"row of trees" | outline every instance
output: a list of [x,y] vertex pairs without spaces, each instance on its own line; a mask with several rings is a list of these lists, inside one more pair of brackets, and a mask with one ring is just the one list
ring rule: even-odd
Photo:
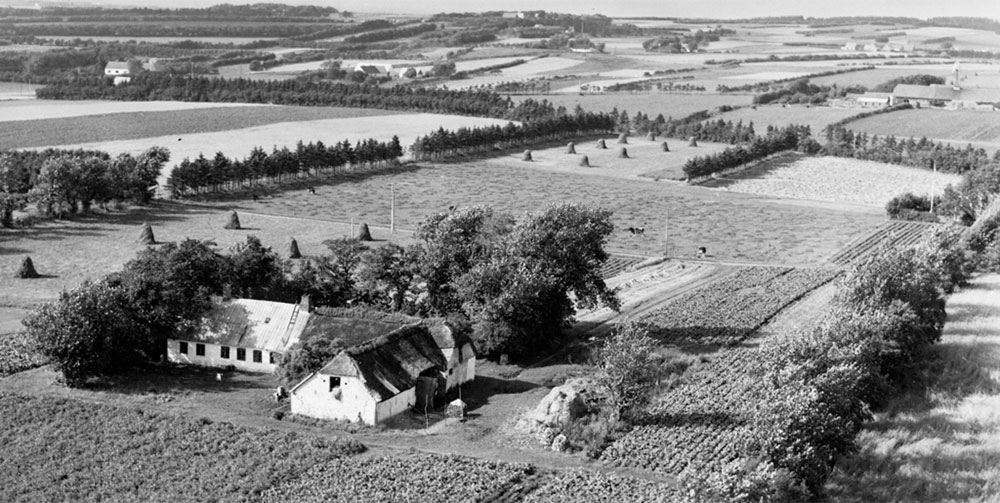
[[698,178],[707,176],[740,166],[753,161],[761,159],[778,152],[798,149],[808,153],[814,153],[819,149],[819,145],[811,138],[808,126],[789,125],[784,128],[773,130],[769,129],[767,135],[755,137],[749,144],[726,148],[723,152],[702,157],[695,157],[688,160],[682,168],[687,178]]
[[219,102],[262,103],[290,105],[354,107],[457,114],[490,117],[507,117],[512,110],[518,110],[509,100],[489,91],[463,91],[396,86],[389,88],[367,85],[336,82],[289,80],[283,81],[260,81],[245,79],[229,79],[160,74],[151,72],[138,75],[127,85],[114,86],[107,78],[83,78],[52,83],[37,91],[37,97],[44,99],[102,99],[132,101],[157,100]]
[[417,138],[411,149],[414,159],[419,160],[437,160],[458,155],[485,152],[587,134],[606,133],[614,128],[615,118],[609,114],[584,112],[579,114],[565,114],[549,119],[536,120],[519,125],[512,123],[502,126],[496,125],[468,128],[460,128],[455,131],[440,129],[427,135]]
[[45,215],[62,215],[88,211],[94,203],[101,204],[114,200],[145,204],[154,196],[158,178],[164,165],[169,159],[169,151],[160,147],[153,147],[136,157],[124,153],[113,159],[104,152],[48,149],[43,151],[0,152],[0,226],[9,227],[13,225],[12,212],[33,201]]
[[211,160],[201,155],[193,160],[186,158],[172,170],[167,182],[174,197],[225,190],[237,190],[265,182],[276,182],[306,174],[332,173],[346,165],[356,169],[374,169],[396,161],[404,154],[398,138],[394,136],[390,142],[382,142],[372,139],[360,141],[353,145],[347,140],[327,146],[320,141],[305,144],[300,140],[293,151],[287,147],[273,149],[270,155],[260,147],[255,147],[248,156],[241,160],[229,158],[219,151]]
[[973,148],[970,144],[963,148],[957,148],[949,144],[931,141],[924,137],[918,140],[913,138],[899,139],[891,135],[883,137],[856,132],[841,126],[827,129],[827,143],[823,146],[822,153],[827,155],[875,161],[885,163],[926,168],[952,173],[962,173],[988,165],[993,161],[983,148]]
[[344,42],[349,44],[379,42],[389,40],[411,37],[436,30],[438,25],[431,23],[421,23],[407,27],[400,27],[367,32],[357,35],[350,36],[345,38]]

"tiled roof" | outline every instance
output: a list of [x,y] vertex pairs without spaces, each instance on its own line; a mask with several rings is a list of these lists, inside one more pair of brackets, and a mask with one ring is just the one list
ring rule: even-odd
[[298,304],[293,304],[247,299],[233,299],[216,305],[205,318],[199,333],[195,336],[194,340],[220,345],[258,349],[276,352],[281,352],[298,341],[308,322],[309,313],[300,309]]

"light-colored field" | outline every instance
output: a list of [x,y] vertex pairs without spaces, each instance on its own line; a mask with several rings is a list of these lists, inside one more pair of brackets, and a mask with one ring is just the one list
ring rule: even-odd
[[[566,154],[567,145],[536,150],[532,149],[533,162],[523,162],[523,167],[575,176],[584,172],[588,175],[633,179],[654,179],[683,180],[685,176],[681,168],[691,157],[711,155],[722,151],[730,145],[711,143],[701,143],[696,147],[690,147],[687,142],[669,138],[661,138],[651,141],[645,137],[631,137],[627,139],[628,144],[618,144],[616,135],[605,138],[607,149],[598,149],[596,140],[589,140],[575,144],[576,154]],[[521,162],[522,151],[505,156],[488,159],[484,162],[500,165],[508,165],[515,162]],[[583,156],[587,156],[590,167],[584,168],[579,165]],[[623,146],[627,151],[629,158],[624,160],[620,156]],[[662,142],[667,142],[671,152],[662,152]]]
[[[0,122],[62,118],[119,113],[136,112],[168,111],[213,108],[239,107],[250,106],[266,106],[235,103],[171,102],[157,101],[140,102],[102,101],[91,100],[84,101],[34,100],[29,103],[17,102],[8,102],[0,103]],[[6,84],[11,87],[19,84]]]
[[[0,82],[0,102],[15,100],[34,100],[35,96],[35,90],[42,86],[30,84],[9,82]],[[0,121],[4,120],[3,108],[0,108]],[[0,107],[5,106],[1,102]]]
[[790,124],[805,125],[809,126],[814,136],[818,136],[825,127],[829,124],[851,116],[857,115],[860,111],[853,109],[837,108],[821,106],[791,105],[784,107],[780,105],[763,105],[756,108],[746,107],[721,114],[712,120],[721,119],[735,123],[741,121],[745,124],[753,122],[756,133],[761,134],[766,132],[767,126],[784,127]]
[[839,465],[826,486],[832,502],[866,502],[870,501],[917,502],[962,501],[993,502],[1000,493],[1000,275],[990,274],[974,279],[971,285],[952,295],[947,302],[947,317],[941,342],[934,347],[933,379],[923,398],[914,398],[878,415],[859,435],[860,452]]
[[[345,224],[261,215],[243,211],[239,213],[242,230],[226,230],[222,228],[228,220],[228,210],[193,208],[161,203],[150,207],[67,221],[50,221],[28,229],[1,230],[3,239],[0,248],[0,305],[27,307],[39,302],[56,299],[60,291],[71,288],[88,278],[95,279],[119,269],[139,251],[145,248],[138,240],[143,223],[150,222],[157,242],[178,242],[186,238],[215,241],[223,250],[251,235],[259,237],[264,244],[287,258],[287,247],[291,238],[295,238],[303,255],[318,255],[326,251],[321,241],[351,235],[350,218]],[[31,257],[37,271],[45,277],[37,279],[15,279],[14,274],[26,254]],[[389,238],[388,229],[375,226],[373,222],[370,229],[376,241]],[[271,199],[264,197],[253,209],[266,212]],[[410,234],[400,231],[396,236],[405,243]]]
[[480,75],[467,79],[448,81],[445,85],[451,89],[465,89],[478,86],[505,82],[526,80],[530,78],[557,73],[564,71],[568,73],[572,73],[572,67],[578,66],[581,62],[575,59],[560,57],[547,57],[528,61],[523,64],[499,70],[497,74]]
[[867,161],[832,157],[811,157],[791,156],[756,168],[711,181],[709,185],[722,190],[778,197],[847,203],[883,207],[892,198],[904,192],[912,192],[918,194],[940,194],[947,185],[959,183],[961,176],[952,174],[937,173],[927,170]]
[[61,40],[73,40],[77,39],[107,42],[127,42],[129,41],[166,44],[189,40],[204,43],[241,45],[261,40],[276,40],[279,38],[271,37],[128,37],[106,36],[45,36],[46,39]]
[[873,116],[849,123],[847,127],[855,131],[882,136],[894,135],[898,138],[917,138],[926,137],[930,139],[966,142],[993,151],[1000,149],[1000,114],[988,112],[915,109]]
[[721,78],[725,79],[760,82],[783,79],[796,78],[806,75],[808,72],[789,72],[773,71],[771,72],[765,72],[742,74],[723,77]]
[[[370,138],[386,142],[396,135],[404,147],[411,145],[418,136],[424,135],[441,127],[452,130],[459,128],[495,124],[505,125],[507,121],[464,116],[427,114],[399,114],[267,124],[248,128],[191,134],[176,134],[129,140],[105,141],[60,145],[50,145],[65,148],[78,148],[95,149],[109,152],[113,156],[122,153],[138,154],[153,146],[163,146],[171,151],[171,168],[185,158],[194,158],[201,154],[210,157],[220,151],[229,157],[242,158],[250,154],[252,149],[259,146],[270,152],[273,146],[294,148],[298,141],[310,142],[319,140],[329,144],[347,139],[353,142]],[[168,168],[161,178],[162,184],[169,173]]]

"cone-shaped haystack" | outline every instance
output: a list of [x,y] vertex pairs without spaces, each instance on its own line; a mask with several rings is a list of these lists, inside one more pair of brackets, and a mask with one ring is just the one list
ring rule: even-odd
[[31,258],[27,255],[22,262],[21,265],[16,274],[16,278],[27,279],[38,278],[39,276],[34,267]]
[[617,143],[620,144],[626,144],[628,143],[627,138],[627,134],[625,133],[621,133],[618,138]]
[[665,141],[663,142],[662,143],[662,148],[663,152],[670,152],[670,150],[666,141]]
[[648,140],[651,141],[656,141],[656,134],[654,131],[650,131],[647,136]]
[[525,150],[522,156],[522,161],[532,161],[532,154],[530,150]]
[[579,166],[584,167],[590,167],[589,160],[588,156],[584,155],[583,155],[580,161]]
[[295,259],[301,258],[301,254],[296,240],[292,237],[289,246],[289,258]]
[[620,152],[619,155],[620,158],[629,158],[629,156],[626,148],[624,147],[622,147]]
[[367,223],[362,223],[359,228],[358,236],[357,237],[359,241],[372,241],[373,239],[369,230]]
[[241,229],[241,225],[236,211],[234,210],[230,214],[228,223],[223,227],[226,229],[236,230]]
[[604,139],[602,138],[597,141],[596,148],[599,149],[606,149],[606,143]]
[[696,147],[698,146],[697,141],[695,136],[691,136],[689,139],[689,146],[692,147]]
[[576,154],[575,146],[575,142],[569,142],[567,146],[566,154]]
[[154,235],[150,224],[144,223],[143,227],[141,231],[139,240],[141,244],[152,245],[156,243]]

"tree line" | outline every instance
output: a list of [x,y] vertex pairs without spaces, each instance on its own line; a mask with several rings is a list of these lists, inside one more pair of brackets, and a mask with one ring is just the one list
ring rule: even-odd
[[987,152],[981,148],[973,148],[970,143],[964,148],[957,148],[949,144],[928,140],[925,136],[919,139],[898,139],[892,135],[881,137],[864,133],[858,133],[843,127],[836,127],[826,130],[827,141],[821,152],[825,155],[844,157],[901,165],[924,168],[959,174],[985,166],[992,162]]
[[37,91],[38,98],[78,100],[85,99],[98,99],[132,101],[158,100],[216,102],[265,103],[302,106],[330,106],[386,109],[494,117],[507,117],[512,110],[519,110],[510,101],[493,92],[434,89],[397,86],[386,88],[377,86],[338,82],[289,80],[283,81],[258,81],[246,79],[228,79],[181,75],[171,75],[150,72],[137,75],[128,85],[115,86],[106,78],[85,78],[53,82]]
[[424,136],[418,137],[411,148],[414,160],[438,160],[459,155],[486,152],[585,134],[602,133],[612,130],[615,125],[615,118],[609,114],[584,112],[577,114],[563,114],[554,118],[530,121],[520,125],[512,123],[502,126],[496,125],[461,128],[455,131],[440,129]]
[[186,158],[173,169],[167,181],[174,197],[228,190],[237,190],[265,182],[280,182],[289,177],[294,178],[304,174],[314,174],[334,171],[345,166],[361,168],[373,168],[396,161],[404,153],[397,136],[387,143],[371,139],[360,141],[353,145],[347,140],[326,146],[320,141],[305,144],[300,140],[293,151],[287,147],[275,148],[268,154],[260,147],[255,147],[248,156],[241,160],[228,158],[221,151],[210,159],[201,154],[193,160]]
[[753,161],[761,159],[778,152],[799,149],[812,153],[819,148],[818,144],[812,139],[808,126],[791,125],[778,129],[773,129],[769,125],[767,135],[755,137],[747,144],[727,148],[722,152],[706,156],[700,156],[689,159],[682,168],[688,178],[700,178],[732,169]]
[[161,170],[169,158],[169,152],[163,147],[153,147],[136,157],[126,153],[112,159],[107,153],[82,150],[57,150],[0,152],[0,227],[13,226],[12,212],[34,202],[45,216],[61,216],[89,211],[94,203],[102,205],[114,200],[145,204],[153,198]]

